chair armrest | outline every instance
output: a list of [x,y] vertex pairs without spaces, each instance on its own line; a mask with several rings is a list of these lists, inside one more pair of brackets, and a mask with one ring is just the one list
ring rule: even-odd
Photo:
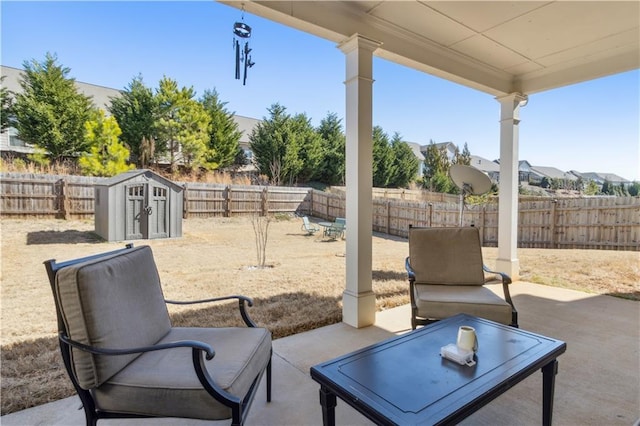
[[512,307],[515,312],[515,307],[511,298],[509,288],[509,284],[512,284],[512,280],[510,276],[505,273],[490,270],[486,265],[483,265],[483,270],[486,272],[498,275],[500,276],[502,280],[503,292],[506,300]]
[[410,261],[410,257],[407,257],[405,261],[405,267],[408,275],[408,279],[411,281],[415,281],[415,273],[411,266]]
[[165,303],[171,304],[182,305],[205,303],[222,301],[236,299],[238,300],[239,307],[240,313],[245,324],[249,327],[257,327],[257,325],[251,318],[246,310],[245,303],[250,307],[254,306],[253,305],[253,300],[248,297],[240,295],[232,295],[228,296],[192,301],[177,301],[165,299]]
[[59,339],[70,346],[86,352],[98,355],[125,355],[155,351],[181,347],[189,347],[202,352],[206,355],[206,359],[210,360],[214,358],[215,352],[210,345],[202,342],[189,340],[173,342],[149,346],[121,349],[99,348],[83,344],[72,340],[62,333],[59,333]]
[[486,272],[498,275],[501,277],[503,284],[511,284],[512,282],[510,276],[505,273],[491,270],[485,265],[483,265],[483,270]]

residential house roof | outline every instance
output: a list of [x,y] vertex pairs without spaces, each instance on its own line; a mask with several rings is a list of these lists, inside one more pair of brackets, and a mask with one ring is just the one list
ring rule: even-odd
[[579,172],[571,169],[571,173],[585,180],[591,180],[597,183],[602,184],[606,181],[613,183],[630,183],[630,181],[624,178],[612,173],[592,172]]
[[[111,103],[111,98],[118,96],[122,93],[120,90],[88,83],[80,82],[76,80],[75,84],[78,90],[83,94],[92,98],[92,101],[96,107],[103,109],[108,113],[108,107]],[[23,92],[20,82],[22,79],[23,70],[6,66],[0,66],[1,71],[1,75],[5,77],[2,83],[2,86],[15,93]]]
[[470,165],[484,172],[489,173],[500,173],[500,167],[498,163],[476,155],[471,155],[471,160]]
[[573,181],[577,180],[577,177],[573,174],[569,172],[565,172],[561,170],[554,167],[536,166],[532,166],[531,171],[541,176],[541,177],[545,177],[553,179],[559,179]]

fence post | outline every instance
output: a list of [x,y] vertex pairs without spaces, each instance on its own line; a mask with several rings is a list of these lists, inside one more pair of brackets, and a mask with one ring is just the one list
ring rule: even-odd
[[189,203],[188,188],[188,184],[186,183],[184,184],[183,185],[183,219],[188,219],[189,217]]
[[388,201],[386,203],[387,212],[386,223],[386,234],[390,234],[390,230],[391,228],[390,224],[391,218],[391,203],[392,202]]
[[66,220],[71,220],[70,213],[71,215],[70,208],[70,201],[67,195],[67,182],[63,179],[59,179],[59,188],[60,188],[58,196],[58,203],[60,210],[60,217]]
[[330,220],[329,213],[330,195],[331,194],[327,194],[326,197],[325,214],[325,218],[328,220]]
[[268,188],[265,187],[262,191],[261,196],[261,216],[267,216],[269,212],[268,209]]
[[485,221],[485,217],[486,205],[483,204],[480,208],[479,217],[479,228],[481,244],[483,247],[485,243],[484,239]]
[[428,203],[429,210],[428,217],[428,226],[430,227],[432,226],[433,212],[433,203],[429,202],[431,203]]
[[224,199],[224,216],[226,217],[230,217],[231,215],[231,203],[232,191],[231,187],[227,184],[223,193]]
[[554,199],[551,203],[551,210],[550,214],[551,216],[550,220],[551,222],[550,226],[551,238],[551,247],[549,248],[557,248],[556,223],[556,208],[558,200]]

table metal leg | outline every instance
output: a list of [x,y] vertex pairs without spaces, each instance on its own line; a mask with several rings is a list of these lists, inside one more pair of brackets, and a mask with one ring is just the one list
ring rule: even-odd
[[320,394],[320,403],[322,408],[323,422],[323,426],[335,426],[335,417],[336,395],[322,385],[319,392]]
[[554,359],[542,368],[543,380],[543,426],[551,426],[552,421],[553,403],[554,399],[555,377],[558,371],[558,362]]

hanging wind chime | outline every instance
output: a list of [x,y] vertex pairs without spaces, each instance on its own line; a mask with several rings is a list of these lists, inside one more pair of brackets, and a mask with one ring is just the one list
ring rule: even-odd
[[[249,46],[248,40],[251,36],[251,27],[243,22],[236,22],[233,28],[234,37],[233,41],[233,45],[235,52],[235,79],[239,80],[241,77],[241,63],[244,63],[243,85],[246,85],[247,73],[248,68],[250,68],[256,63],[252,62],[250,53],[252,49]],[[244,20],[244,9],[242,15],[242,21]],[[241,49],[241,41],[245,42]]]

